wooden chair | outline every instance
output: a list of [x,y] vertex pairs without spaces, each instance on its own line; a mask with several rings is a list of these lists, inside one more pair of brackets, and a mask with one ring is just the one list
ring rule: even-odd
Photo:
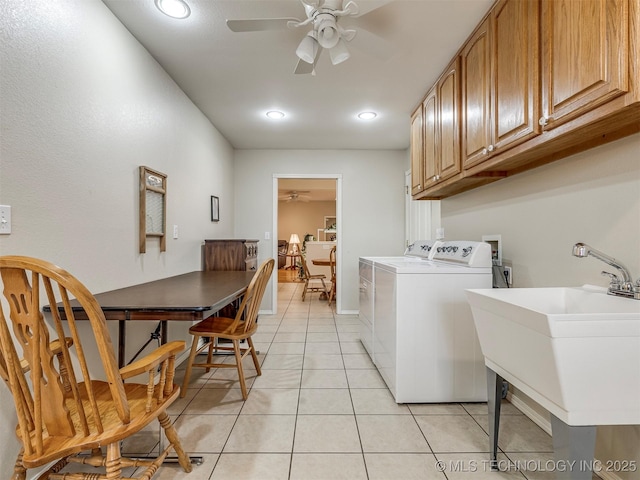
[[329,257],[330,263],[331,286],[330,291],[328,297],[328,303],[330,304],[335,299],[337,283],[336,280],[336,247],[334,246],[330,251]]
[[[234,318],[218,317],[210,317],[191,327],[189,331],[193,336],[192,346],[184,378],[182,396],[186,394],[191,374],[192,367],[205,368],[207,372],[212,368],[237,368],[243,399],[247,399],[248,395],[242,362],[247,355],[251,354],[258,375],[262,375],[256,352],[251,336],[256,332],[258,311],[267,284],[274,268],[275,259],[267,259],[257,270],[250,283]],[[217,350],[230,351],[234,352],[236,363],[212,363],[214,346]],[[206,363],[196,363],[196,355],[204,349],[208,348]],[[216,339],[223,339],[230,340],[234,346],[220,346]],[[247,341],[247,348],[241,348],[240,343],[243,339]],[[199,346],[200,338],[206,338],[205,342]]]
[[[13,480],[25,480],[27,470],[52,463],[38,479],[124,479],[122,469],[128,467],[143,467],[139,479],[151,479],[173,447],[183,469],[189,473],[192,467],[165,410],[179,397],[179,387],[173,384],[175,355],[184,349],[184,342],[171,342],[126,367],[119,369],[102,310],[89,290],[68,272],[48,262],[28,257],[0,256],[0,274],[8,307],[8,316],[0,307],[0,374],[13,396],[18,422],[16,433],[22,447],[15,463]],[[121,442],[141,430],[155,419],[159,420],[168,440],[168,445],[154,460],[130,459],[121,456]],[[68,463],[78,463],[102,468],[105,473],[59,473]],[[52,306],[51,325],[47,324],[40,310],[41,297]],[[124,383],[128,379],[141,374],[147,374],[147,383]],[[70,297],[75,297],[84,311],[74,314],[70,304]],[[81,323],[91,328],[91,335],[80,337]],[[99,365],[87,365],[86,356],[100,359]],[[53,306],[60,301],[63,313]]]
[[304,301],[306,296],[306,292],[323,292],[328,298],[329,292],[327,289],[325,281],[326,277],[324,274],[317,274],[311,275],[306,261],[306,257],[301,256],[301,262],[304,284],[302,292],[302,301]]

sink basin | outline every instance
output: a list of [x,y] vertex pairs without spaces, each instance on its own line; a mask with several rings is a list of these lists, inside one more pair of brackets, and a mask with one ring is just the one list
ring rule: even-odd
[[493,289],[474,289],[465,291],[470,304],[486,365],[569,425],[640,424],[640,301],[607,295],[604,288],[585,285],[580,287]]

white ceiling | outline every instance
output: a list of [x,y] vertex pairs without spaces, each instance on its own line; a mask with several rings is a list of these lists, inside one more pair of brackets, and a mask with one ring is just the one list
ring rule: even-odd
[[[236,149],[406,149],[409,145],[409,117],[429,88],[492,4],[494,0],[356,0],[361,14],[371,12],[356,20],[344,17],[339,20],[340,26],[366,25],[348,45],[352,58],[336,66],[331,65],[328,52],[324,52],[316,68],[316,75],[293,75],[297,60],[295,50],[310,28],[244,33],[232,33],[225,24],[226,19],[290,17],[306,18],[302,4],[297,0],[187,0],[192,12],[186,20],[173,19],[157,11],[153,0],[102,0],[126,27],[156,59],[182,89]],[[375,120],[364,122],[355,117],[362,110],[375,110],[380,114]],[[283,120],[269,121],[263,113],[277,108],[288,114]]]

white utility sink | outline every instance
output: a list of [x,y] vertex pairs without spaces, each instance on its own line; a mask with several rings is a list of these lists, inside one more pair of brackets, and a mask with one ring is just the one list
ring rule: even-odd
[[568,425],[640,424],[640,301],[607,295],[604,288],[586,285],[582,287],[564,288],[473,289],[466,292],[472,311],[486,366],[521,390]]

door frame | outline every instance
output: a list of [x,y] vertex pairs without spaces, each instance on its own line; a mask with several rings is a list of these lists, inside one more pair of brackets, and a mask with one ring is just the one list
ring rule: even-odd
[[[342,222],[342,174],[293,174],[273,173],[273,216],[272,233],[273,231],[272,254],[273,258],[278,258],[278,251],[277,240],[279,208],[278,201],[278,191],[279,179],[283,178],[290,179],[321,179],[336,180],[336,225],[338,233],[336,243],[336,281],[339,287],[336,293],[336,313],[338,314],[342,311],[341,300],[342,296],[340,292],[342,284],[342,239],[343,235]],[[278,280],[277,271],[273,279],[272,300],[273,310],[273,314],[277,314]]]

